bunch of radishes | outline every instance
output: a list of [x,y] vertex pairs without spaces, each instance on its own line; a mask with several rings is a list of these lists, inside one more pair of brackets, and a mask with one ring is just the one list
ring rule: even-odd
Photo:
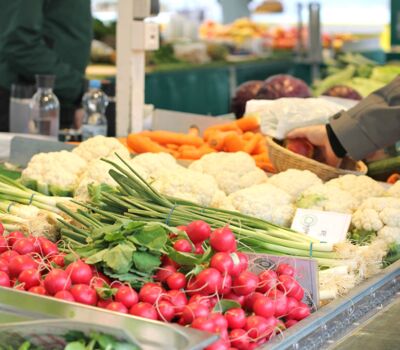
[[80,259],[64,267],[64,254],[59,252],[57,245],[42,237],[27,237],[16,231],[4,236],[4,230],[0,223],[0,286],[9,287],[103,308],[114,311],[166,322],[174,322],[200,330],[216,333],[220,336],[220,340],[208,347],[207,350],[238,349],[253,349],[267,341],[276,334],[291,326],[310,314],[310,308],[302,302],[304,291],[295,278],[295,271],[290,265],[284,264],[279,265],[276,270],[265,270],[257,275],[248,270],[248,256],[236,251],[237,243],[234,235],[227,226],[212,231],[209,225],[203,221],[194,221],[183,227],[178,227],[187,233],[188,240],[171,235],[174,250],[181,253],[203,254],[211,246],[211,258],[188,272],[187,266],[180,266],[167,255],[162,257],[162,264],[154,278],[154,282],[145,283],[139,291],[118,281],[113,281]]

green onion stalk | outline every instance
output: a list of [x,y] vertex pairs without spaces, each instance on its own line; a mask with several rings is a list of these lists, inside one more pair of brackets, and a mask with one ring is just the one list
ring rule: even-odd
[[[334,245],[320,242],[308,236],[247,215],[226,210],[204,207],[184,200],[162,195],[153,188],[126,162],[120,157],[125,167],[106,159],[102,160],[110,164],[115,168],[110,170],[110,175],[118,184],[117,190],[112,193],[106,191],[102,192],[98,201],[81,204],[101,221],[118,221],[123,217],[135,220],[160,222],[170,226],[184,225],[195,220],[204,220],[214,229],[228,225],[237,237],[240,249],[244,251],[288,255],[302,257],[311,257],[322,260],[329,265],[329,261],[340,258],[336,252]],[[59,209],[64,210],[63,206],[58,205]]]

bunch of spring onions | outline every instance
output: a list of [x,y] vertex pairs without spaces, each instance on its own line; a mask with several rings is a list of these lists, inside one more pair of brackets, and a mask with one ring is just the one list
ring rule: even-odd
[[334,244],[322,243],[310,237],[256,218],[235,212],[220,209],[205,207],[183,200],[161,195],[150,186],[130,165],[120,158],[124,165],[124,167],[112,161],[103,159],[115,168],[110,170],[110,174],[119,185],[116,191],[101,191],[100,202],[93,202],[82,205],[98,218],[108,223],[118,221],[122,215],[133,220],[162,222],[170,226],[179,226],[195,220],[204,220],[214,229],[228,224],[235,234],[243,251],[302,257],[312,257],[318,260],[319,264],[323,266],[337,266],[341,258],[335,250]]

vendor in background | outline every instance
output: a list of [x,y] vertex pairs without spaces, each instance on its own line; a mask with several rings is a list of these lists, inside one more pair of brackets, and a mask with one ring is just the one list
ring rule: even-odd
[[394,144],[400,139],[400,77],[397,78],[381,89],[376,91],[360,102],[356,106],[345,112],[343,111],[332,117],[327,125],[319,125],[301,128],[292,131],[286,136],[289,138],[305,138],[317,148],[323,156],[326,163],[335,167],[339,166],[342,158],[347,155],[356,161],[366,157],[375,151]]
[[9,131],[9,107],[10,89],[12,84],[35,84],[35,74],[50,74],[56,76],[55,87],[55,92],[61,103],[60,120],[60,128],[71,128],[75,123],[75,115],[79,115],[78,111],[85,85],[84,72],[89,61],[92,36],[92,21],[90,0],[0,0],[0,131]]

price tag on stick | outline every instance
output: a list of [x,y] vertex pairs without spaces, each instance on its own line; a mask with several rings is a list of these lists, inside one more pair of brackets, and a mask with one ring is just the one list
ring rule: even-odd
[[296,212],[291,228],[296,231],[306,234],[323,242],[334,243],[343,242],[346,238],[347,233],[351,222],[351,215],[341,213],[298,208]]

